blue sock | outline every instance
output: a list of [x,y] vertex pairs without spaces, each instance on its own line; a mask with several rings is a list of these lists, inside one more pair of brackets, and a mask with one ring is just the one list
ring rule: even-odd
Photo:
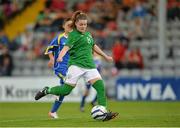
[[80,107],[83,108],[85,104],[85,102],[86,96],[83,96],[81,102]]
[[[57,112],[57,111],[61,105],[63,101],[64,97],[65,96],[60,96],[58,100],[55,100],[55,101],[52,107],[51,111],[52,113]],[[60,79],[60,85],[63,85],[64,83],[63,79],[61,77]]]
[[60,99],[55,101],[51,110],[52,113],[56,112],[62,103],[62,102],[64,98],[64,96],[60,96],[59,98]]
[[[83,96],[81,102],[80,107],[83,108],[85,104],[85,100],[87,96]],[[89,90],[91,86],[91,84],[89,83],[86,84],[86,88],[89,92]]]

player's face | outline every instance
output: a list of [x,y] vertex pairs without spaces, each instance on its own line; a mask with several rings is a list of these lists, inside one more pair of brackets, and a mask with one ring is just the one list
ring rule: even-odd
[[75,24],[78,31],[79,31],[83,33],[86,31],[87,27],[87,20],[78,20]]
[[67,32],[67,33],[71,31],[72,31],[71,24],[72,26],[72,21],[68,21],[64,24],[63,28],[64,27],[65,32]]

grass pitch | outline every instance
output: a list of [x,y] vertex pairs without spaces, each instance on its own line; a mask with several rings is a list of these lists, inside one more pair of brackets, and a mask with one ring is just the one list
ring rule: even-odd
[[112,101],[108,103],[108,108],[112,110],[120,113],[119,117],[113,120],[106,122],[96,121],[90,118],[90,113],[91,107],[87,102],[86,105],[85,112],[83,113],[79,111],[79,103],[64,103],[59,111],[58,110],[59,119],[50,119],[47,114],[52,104],[50,103],[12,103],[0,103],[0,127],[137,127],[156,127],[154,126],[161,127],[180,127],[180,102],[122,102]]

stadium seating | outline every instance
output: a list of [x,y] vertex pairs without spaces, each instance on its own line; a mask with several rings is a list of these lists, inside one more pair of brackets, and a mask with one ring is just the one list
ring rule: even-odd
[[[180,28],[180,25],[175,24],[177,25],[176,26],[175,28],[172,24],[174,23],[170,23],[169,26],[173,32],[168,34],[170,34],[170,38],[172,35],[173,39],[173,40],[168,39],[167,42],[166,49],[168,49],[171,45],[173,48],[173,57],[168,59],[167,57],[163,63],[162,63],[157,59],[159,58],[151,59],[151,56],[156,55],[157,57],[158,51],[158,43],[157,45],[158,40],[153,38],[148,40],[148,39],[141,41],[133,41],[129,44],[131,48],[135,47],[139,47],[141,50],[144,60],[144,62],[145,68],[140,71],[138,70],[128,71],[130,70],[126,69],[120,71],[120,75],[125,76],[142,76],[146,75],[159,76],[179,76],[180,74],[180,69],[179,71],[180,65],[180,45],[179,41],[180,41],[179,37],[180,35],[176,34],[173,33],[177,33],[177,30],[172,30],[175,29]],[[23,76],[24,75],[51,75],[50,71],[46,70],[47,66],[47,61],[43,60],[29,61],[24,61],[24,55],[23,57],[21,53],[19,56],[17,51],[16,53],[12,55],[16,58],[14,62],[16,67],[14,71],[13,70],[13,75],[20,75],[21,72]],[[103,64],[105,68],[108,68],[112,66],[112,64],[109,64],[105,62]],[[45,36],[41,33],[36,32],[35,36],[37,34],[39,38],[43,38]],[[35,69],[37,66],[36,70],[32,70],[30,69]],[[27,69],[25,70],[22,69]],[[22,72],[20,71],[23,70]]]
[[[165,47],[165,61],[163,62],[159,61],[158,56],[159,47],[158,42],[158,26],[157,17],[156,17],[146,21],[148,21],[144,27],[143,25],[144,33],[144,37],[140,40],[134,38],[130,38],[128,50],[139,47],[143,57],[144,68],[135,70],[123,69],[119,70],[119,75],[124,76],[136,77],[137,76],[156,76],[160,77],[175,76],[180,76],[180,32],[179,34],[180,26],[179,18],[172,21],[167,21],[167,27]],[[47,45],[50,41],[57,33],[57,31],[52,32],[51,30],[45,31],[46,32],[40,31],[34,31],[34,27],[36,23],[33,23],[29,29],[33,33],[32,40],[32,44],[30,45],[30,49],[33,54],[29,57],[28,52],[30,51],[26,51],[18,50],[13,52],[14,61],[15,67],[13,71],[14,76],[24,75],[28,76],[35,75],[52,75],[52,71],[47,68],[47,59],[44,55],[44,51]],[[93,26],[89,26],[93,29],[95,40],[101,40],[100,44],[104,45],[106,43],[113,42],[117,37],[113,35],[117,35],[116,31],[111,33],[106,38],[102,37],[97,37],[98,33],[102,33],[108,31],[106,27],[102,30],[95,30],[98,28],[93,28]],[[127,14],[127,17],[123,17],[127,20],[124,20],[118,17],[117,22],[117,27],[119,27],[123,34],[126,35],[131,28],[131,20],[129,14]],[[111,69],[113,67],[113,63],[108,63],[103,60],[103,66],[105,70]],[[101,48],[104,48],[108,54],[111,54],[111,46],[114,44],[106,44],[107,45]],[[73,3],[71,2],[66,6],[70,9]],[[36,49],[36,52],[33,48],[36,46],[40,47],[40,49]],[[88,14],[93,14],[93,12],[90,8]],[[96,27],[100,24],[95,23]],[[65,13],[70,14],[66,10]],[[102,22],[102,26],[106,26]],[[145,17],[144,20],[145,22],[147,17]],[[83,0],[84,3],[87,0]],[[128,22],[128,18],[130,19]]]

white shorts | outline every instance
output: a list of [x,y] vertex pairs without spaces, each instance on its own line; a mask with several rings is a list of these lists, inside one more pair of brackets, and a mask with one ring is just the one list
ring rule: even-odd
[[93,79],[98,78],[102,79],[100,74],[99,73],[97,69],[87,69],[83,68],[73,65],[71,65],[68,69],[67,74],[65,79],[65,83],[73,84],[73,85],[77,84],[77,81],[82,77],[84,77],[85,81],[87,82]]

